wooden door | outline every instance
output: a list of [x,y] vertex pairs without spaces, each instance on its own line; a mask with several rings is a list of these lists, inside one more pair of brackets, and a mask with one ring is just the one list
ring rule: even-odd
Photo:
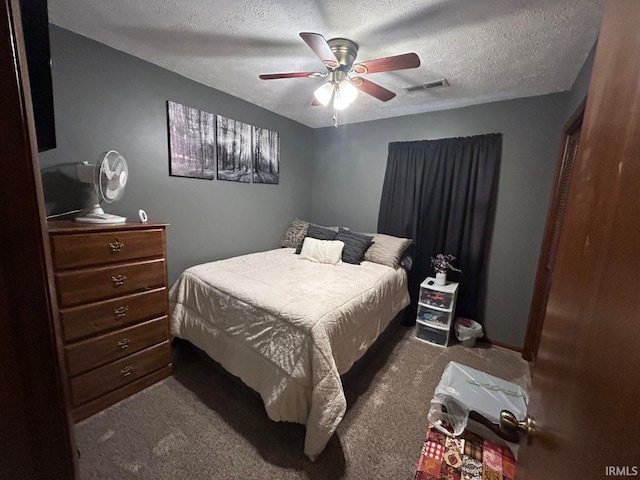
[[517,480],[588,479],[640,475],[640,257],[640,27],[640,0],[610,0],[606,5],[587,102],[579,147],[557,254],[533,379],[533,390],[528,411],[541,429],[528,445],[523,445],[518,461]]

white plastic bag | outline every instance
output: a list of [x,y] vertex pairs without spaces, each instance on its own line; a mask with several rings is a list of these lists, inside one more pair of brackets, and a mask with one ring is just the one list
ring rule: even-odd
[[476,338],[480,338],[484,336],[482,326],[478,323],[472,320],[460,317],[455,319],[454,328],[456,337],[464,346],[471,347],[475,342]]
[[[459,436],[469,424],[469,412],[473,410],[495,424],[499,424],[500,412],[504,410],[510,410],[520,421],[526,417],[528,397],[525,391],[518,385],[466,366],[453,362],[449,362],[445,369],[435,392],[427,418],[436,429],[449,436]],[[498,440],[486,433],[491,431],[480,425],[475,425],[469,429],[488,438],[493,441]],[[510,446],[515,455],[517,451],[517,446],[501,441]]]

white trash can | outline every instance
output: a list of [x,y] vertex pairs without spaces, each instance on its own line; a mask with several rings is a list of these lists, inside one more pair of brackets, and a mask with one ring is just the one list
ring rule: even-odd
[[473,347],[477,338],[480,338],[484,336],[482,326],[478,323],[472,320],[461,317],[455,318],[454,326],[454,330],[457,338],[464,347]]

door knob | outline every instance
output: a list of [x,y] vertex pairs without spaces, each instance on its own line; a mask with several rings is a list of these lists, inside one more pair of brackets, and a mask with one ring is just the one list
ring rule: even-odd
[[527,442],[528,444],[531,438],[535,433],[538,429],[535,421],[531,416],[527,415],[523,421],[519,421],[512,412],[503,409],[500,414],[500,429],[506,433],[511,434],[517,433],[527,438]]

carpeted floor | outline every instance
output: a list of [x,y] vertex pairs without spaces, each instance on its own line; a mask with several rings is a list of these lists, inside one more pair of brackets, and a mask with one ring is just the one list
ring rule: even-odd
[[346,378],[345,392],[348,403],[347,413],[325,450],[314,463],[303,455],[304,426],[270,421],[258,396],[221,371],[213,362],[200,356],[184,344],[174,345],[174,376],[163,381],[79,423],[75,430],[80,459],[81,478],[124,479],[413,479],[427,425],[429,403],[445,366],[451,359],[529,388],[529,367],[516,352],[483,344],[470,349],[457,345],[447,348],[432,346],[413,338],[413,329],[400,327],[353,376]]

